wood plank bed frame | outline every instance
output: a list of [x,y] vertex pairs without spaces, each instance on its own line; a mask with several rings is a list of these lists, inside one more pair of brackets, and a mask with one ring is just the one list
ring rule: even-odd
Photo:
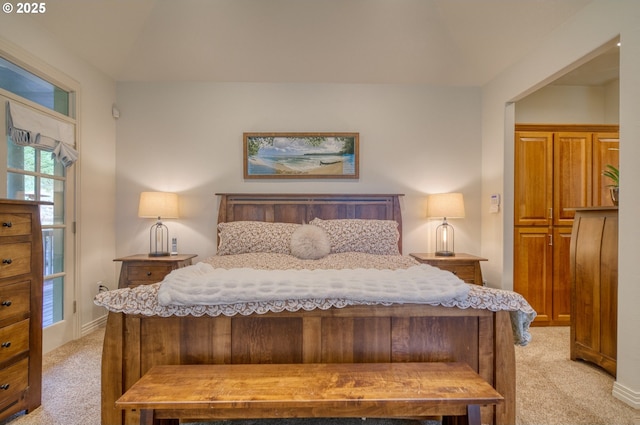
[[[337,309],[273,313],[258,315],[225,317],[150,317],[109,312],[102,356],[102,425],[139,424],[139,412],[123,411],[115,406],[115,401],[153,366],[175,364],[298,363],[425,362],[465,362],[504,397],[504,404],[482,407],[482,424],[515,424],[515,352],[509,313],[413,304],[387,306],[353,306]],[[324,219],[347,218],[392,219],[401,224],[399,195],[239,194],[220,194],[218,222],[246,220],[275,221],[302,223],[317,217]]]

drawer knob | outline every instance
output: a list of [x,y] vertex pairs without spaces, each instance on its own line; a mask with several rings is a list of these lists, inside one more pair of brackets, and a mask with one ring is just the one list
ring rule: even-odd
[[11,346],[11,342],[9,341],[5,341],[7,342],[3,342],[1,345],[2,348],[9,348]]
[[3,227],[11,228],[12,226],[12,222],[3,222],[2,224],[2,228]]
[[2,306],[8,307],[12,305],[12,301],[10,300],[6,300],[1,303]]
[[12,264],[12,259],[10,258],[6,259],[3,259],[2,262],[4,264]]
[[150,271],[146,273],[147,276],[151,276],[152,274]]
[[457,271],[454,270],[450,272],[453,273],[455,275],[457,275]]
[[10,386],[10,384],[2,384],[1,386],[0,384],[0,389],[4,390],[8,390]]

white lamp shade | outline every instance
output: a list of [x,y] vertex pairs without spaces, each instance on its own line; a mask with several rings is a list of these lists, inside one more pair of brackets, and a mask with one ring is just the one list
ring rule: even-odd
[[439,194],[433,194],[428,196],[427,201],[427,218],[465,218],[465,213],[463,195],[460,193],[443,193]]
[[138,216],[144,218],[178,218],[178,197],[176,193],[158,192],[142,192],[140,196]]

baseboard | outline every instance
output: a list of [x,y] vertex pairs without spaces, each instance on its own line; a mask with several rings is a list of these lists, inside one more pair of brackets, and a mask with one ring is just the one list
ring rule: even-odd
[[616,381],[613,386],[612,395],[616,398],[624,402],[632,407],[636,409],[640,409],[640,392],[631,389],[624,386]]
[[86,324],[81,327],[81,337],[83,337],[102,327],[106,326],[107,316],[108,315],[105,315],[93,321]]

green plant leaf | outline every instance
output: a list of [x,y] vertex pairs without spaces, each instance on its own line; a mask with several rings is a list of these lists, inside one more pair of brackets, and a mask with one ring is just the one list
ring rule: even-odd
[[613,187],[618,187],[619,183],[619,169],[611,164],[604,165],[606,169],[602,172],[602,175],[612,180],[613,183],[608,186]]

